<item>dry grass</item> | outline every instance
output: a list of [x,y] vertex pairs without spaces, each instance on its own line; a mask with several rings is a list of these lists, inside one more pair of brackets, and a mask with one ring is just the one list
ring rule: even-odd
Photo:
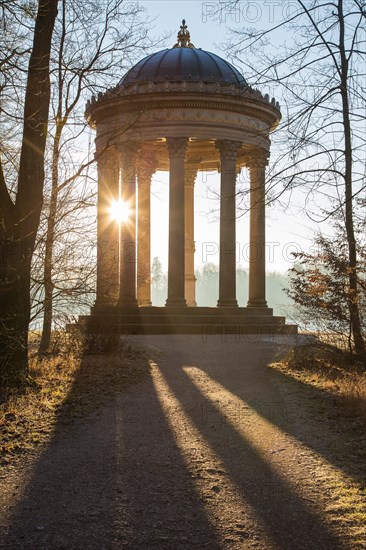
[[[280,362],[274,363],[270,367],[280,370],[289,377],[322,391],[321,403],[323,414],[323,422],[336,424],[339,437],[337,441],[338,451],[345,456],[351,456],[354,470],[353,475],[348,477],[344,483],[340,484],[337,476],[327,479],[327,483],[331,486],[334,498],[332,504],[327,511],[329,520],[335,523],[342,534],[349,536],[350,548],[365,548],[366,532],[366,486],[364,452],[366,441],[366,366],[361,362],[356,362],[352,356],[343,348],[339,347],[340,341],[323,342],[296,347]],[[348,434],[343,438],[340,434]],[[356,451],[360,457],[356,459]]]
[[330,344],[322,342],[317,344],[312,344],[294,348],[283,361],[274,365],[293,377],[313,386],[320,388],[332,395],[340,398],[339,402],[343,405],[341,413],[346,413],[366,421],[366,366],[362,361],[357,361],[345,350]]
[[0,397],[0,465],[6,465],[49,440],[50,435],[58,424],[69,424],[77,418],[85,417],[112,399],[125,387],[142,379],[148,372],[149,368],[147,359],[143,352],[134,350],[126,342],[117,353],[83,355],[80,342],[74,340],[70,342],[56,333],[57,344],[54,348],[54,353],[40,361],[35,354],[36,341],[32,341],[29,369],[28,384],[21,389],[4,391]]

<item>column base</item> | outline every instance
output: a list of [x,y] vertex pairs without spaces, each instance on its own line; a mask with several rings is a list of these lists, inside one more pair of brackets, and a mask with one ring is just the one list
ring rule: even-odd
[[117,302],[117,300],[107,300],[97,299],[94,303],[91,309],[93,310],[91,311],[101,310],[105,308],[108,308],[116,306]]
[[166,302],[165,307],[178,307],[176,306],[183,307],[187,307],[187,303],[185,299],[183,298],[179,299],[167,299]]
[[139,307],[145,307],[152,306],[152,302],[147,300],[143,300],[138,302]]
[[266,300],[258,299],[256,300],[252,300],[248,301],[247,306],[248,307],[268,307]]
[[187,301],[187,307],[197,307],[197,305],[196,301]]
[[238,304],[236,299],[219,299],[217,303],[217,307],[238,307]]
[[129,300],[123,299],[125,300],[119,300],[117,306],[118,307],[138,307],[138,304],[137,299],[133,299]]

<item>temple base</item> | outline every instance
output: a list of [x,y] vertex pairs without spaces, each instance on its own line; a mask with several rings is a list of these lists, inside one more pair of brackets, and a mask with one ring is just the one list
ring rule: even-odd
[[89,334],[107,335],[150,334],[199,334],[203,336],[209,334],[236,334],[244,336],[250,334],[252,339],[261,335],[280,334],[284,335],[297,334],[297,325],[291,324],[286,324],[284,316],[273,316],[273,309],[266,307],[261,308],[225,307],[197,307],[193,308],[183,307],[132,307],[106,306],[102,308],[94,309],[90,316],[80,316],[78,323],[73,327]]
[[166,302],[165,307],[183,307],[183,308],[187,307],[187,303],[185,299],[168,299]]
[[120,300],[117,305],[116,307],[120,309],[127,308],[133,308],[138,307],[138,303],[137,299],[133,299],[129,300]]

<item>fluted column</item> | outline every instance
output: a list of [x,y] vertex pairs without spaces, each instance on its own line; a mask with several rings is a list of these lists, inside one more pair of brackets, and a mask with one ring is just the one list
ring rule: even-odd
[[150,199],[151,179],[156,169],[155,159],[151,156],[145,155],[138,163],[137,169],[138,181],[138,199],[137,260],[137,298],[139,306],[151,306],[151,214]]
[[220,255],[219,278],[219,299],[217,305],[220,307],[237,307],[236,292],[236,184],[236,180],[237,172],[236,168],[237,152],[242,143],[228,140],[217,141],[216,146],[220,152],[221,170],[220,203]]
[[249,169],[250,177],[250,232],[249,255],[249,294],[248,307],[267,307],[265,281],[265,171],[268,160],[268,151],[257,151],[250,156],[246,163]]
[[169,152],[170,166],[169,201],[169,240],[168,263],[168,294],[166,306],[186,306],[185,294],[185,194],[184,190],[185,172],[185,156],[188,143],[188,138],[167,138],[167,144]]
[[136,247],[136,162],[138,150],[138,145],[134,142],[126,142],[121,144],[120,149],[121,173],[121,188],[120,196],[122,201],[128,205],[129,211],[128,219],[124,221],[120,224],[120,283],[119,306],[137,306],[136,289],[136,258],[137,260]]
[[96,306],[112,305],[116,303],[118,299],[119,289],[119,268],[118,263],[119,245],[118,223],[111,218],[111,206],[113,202],[118,200],[119,194],[119,169],[118,154],[114,148],[110,148],[96,154],[98,170],[98,195],[97,218],[97,273]]
[[187,306],[193,307],[197,306],[195,298],[195,289],[196,279],[194,271],[194,255],[195,251],[194,228],[194,185],[197,174],[197,169],[185,169],[185,297],[187,302]]

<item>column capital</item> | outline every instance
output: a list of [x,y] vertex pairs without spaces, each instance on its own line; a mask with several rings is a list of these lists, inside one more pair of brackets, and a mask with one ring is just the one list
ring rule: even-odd
[[130,162],[135,165],[136,160],[140,147],[140,143],[132,140],[127,140],[129,141],[121,142],[118,146],[118,150],[121,156],[122,164],[126,165]]
[[269,157],[270,154],[269,151],[262,149],[258,149],[254,151],[249,153],[245,158],[245,164],[249,169],[254,168],[264,168],[268,165]]
[[166,138],[167,145],[169,153],[170,158],[184,158],[185,156],[188,144],[188,137],[182,137],[180,138]]
[[137,170],[138,182],[139,186],[147,184],[150,184],[152,177],[155,172],[157,167],[157,162],[155,154],[144,154],[144,156],[138,159],[137,164]]
[[237,153],[242,144],[241,142],[229,140],[219,140],[215,142],[215,147],[219,150],[222,160],[235,160],[236,162],[237,157]]
[[94,154],[94,160],[101,166],[103,166],[107,164],[112,156],[114,156],[117,150],[116,150],[115,146],[109,146],[107,147],[97,147],[97,149]]
[[197,175],[198,169],[196,168],[187,168],[186,166],[185,171],[185,176],[184,181],[185,187],[194,187],[195,181]]

